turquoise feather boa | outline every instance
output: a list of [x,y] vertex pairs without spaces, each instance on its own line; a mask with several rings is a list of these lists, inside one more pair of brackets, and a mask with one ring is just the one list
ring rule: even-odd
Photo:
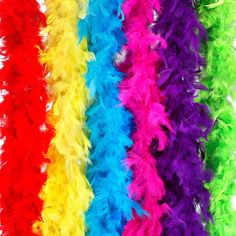
[[125,167],[124,160],[126,157],[126,149],[132,145],[131,139],[129,138],[131,126],[131,115],[122,107],[118,98],[119,94],[118,86],[123,76],[114,66],[114,61],[116,54],[120,51],[125,39],[121,29],[122,25],[122,13],[121,8],[122,0],[94,0],[89,2],[89,11],[87,17],[79,25],[80,33],[80,37],[87,37],[89,45],[89,50],[95,54],[96,59],[89,63],[86,77],[89,90],[94,102],[87,113],[88,117],[88,126],[91,132],[90,140],[92,144],[91,157],[92,165],[88,167],[87,176],[94,191],[95,197],[87,214],[86,218],[88,229],[88,235],[92,236],[103,235],[115,236],[120,235],[123,231],[124,224],[132,217],[132,209],[137,207],[136,203],[131,200],[128,195],[128,186],[131,180],[132,174]]

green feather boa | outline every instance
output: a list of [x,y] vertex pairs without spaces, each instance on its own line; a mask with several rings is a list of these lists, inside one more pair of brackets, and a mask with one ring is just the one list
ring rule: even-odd
[[204,45],[203,50],[207,65],[203,77],[203,82],[209,90],[201,92],[200,97],[200,101],[206,104],[210,107],[215,124],[212,132],[209,137],[209,141],[206,144],[206,162],[207,168],[213,169],[214,175],[213,181],[207,185],[208,188],[212,195],[210,209],[214,219],[214,224],[209,223],[208,228],[211,236],[236,236],[236,212],[232,207],[232,196],[235,195],[235,187],[236,171],[235,164],[236,160],[235,156],[236,146],[236,122],[234,109],[228,98],[230,94],[232,98],[236,98],[236,53],[233,47],[233,43],[236,36],[236,0],[202,0],[198,7],[199,15],[201,22],[207,30],[208,36],[208,42]]

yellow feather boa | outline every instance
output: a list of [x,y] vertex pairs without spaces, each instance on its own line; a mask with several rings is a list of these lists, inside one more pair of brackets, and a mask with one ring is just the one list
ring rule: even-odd
[[91,188],[85,176],[86,165],[88,161],[88,157],[90,144],[85,125],[85,112],[89,104],[89,93],[86,87],[85,82],[84,75],[87,69],[87,62],[93,58],[92,54],[88,52],[87,43],[85,39],[78,43],[77,24],[79,19],[84,18],[86,13],[87,1],[83,0],[46,0],[47,12],[47,31],[48,35],[45,52],[42,52],[41,57],[42,63],[45,63],[49,72],[48,81],[50,97],[53,102],[53,106],[49,113],[49,120],[55,129],[55,136],[48,151],[47,155],[51,162],[47,169],[48,175],[47,181],[40,195],[44,202],[44,208],[42,212],[42,220],[35,223],[33,229],[35,233],[47,236],[81,236],[85,234],[85,229],[84,214],[87,210],[93,195]]

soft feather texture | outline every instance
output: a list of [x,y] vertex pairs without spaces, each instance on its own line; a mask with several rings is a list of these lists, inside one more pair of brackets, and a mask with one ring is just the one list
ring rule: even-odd
[[201,68],[204,62],[199,53],[201,40],[205,38],[205,33],[204,29],[199,23],[193,7],[191,0],[171,0],[169,1],[161,0],[162,12],[155,27],[155,31],[159,33],[166,41],[167,45],[167,49],[160,49],[161,56],[163,62],[159,84],[166,98],[166,105],[174,132],[169,135],[170,138],[168,148],[163,152],[157,152],[156,154],[159,172],[164,181],[166,189],[166,197],[165,199],[171,208],[171,214],[163,219],[164,230],[163,235],[188,236],[195,236],[208,235],[203,224],[204,220],[208,221],[211,217],[208,211],[210,194],[204,186],[205,182],[210,180],[211,173],[204,170],[204,164],[201,158],[204,159],[204,145],[202,140],[206,139],[212,125],[212,122],[209,117],[209,109],[204,105],[194,101],[197,95],[198,90],[204,88],[199,82],[199,77],[201,77]]
[[126,163],[133,172],[133,180],[129,187],[130,194],[133,199],[139,202],[142,207],[146,211],[145,215],[139,216],[134,211],[134,218],[129,221],[126,225],[123,234],[125,236],[152,236],[161,235],[162,230],[161,219],[164,215],[168,213],[169,207],[161,201],[165,193],[164,185],[158,174],[156,167],[156,162],[150,151],[150,147],[153,139],[156,139],[156,147],[158,151],[163,151],[167,143],[167,138],[166,131],[171,129],[168,118],[165,112],[164,99],[161,95],[157,85],[158,76],[157,72],[160,62],[159,54],[154,49],[158,46],[164,46],[160,37],[153,34],[151,30],[151,25],[154,21],[153,8],[159,11],[159,6],[158,1],[126,0],[123,5],[123,9],[125,18],[124,25],[124,29],[127,39],[127,44],[124,49],[127,55],[125,61],[120,67],[126,74],[126,79],[120,84],[121,90],[120,98],[125,107],[132,112],[136,126],[132,134],[133,146],[129,151]]
[[128,187],[131,178],[131,174],[124,164],[124,160],[126,157],[126,149],[133,144],[129,137],[131,127],[131,116],[120,103],[118,96],[118,84],[122,80],[123,74],[117,71],[114,65],[115,56],[120,50],[124,42],[124,36],[121,29],[122,25],[121,19],[122,15],[121,6],[122,0],[94,0],[89,2],[88,14],[84,21],[79,22],[80,37],[84,36],[88,38],[89,50],[95,53],[96,60],[89,63],[87,76],[87,84],[90,89],[90,94],[93,98],[93,104],[89,109],[87,113],[88,117],[88,126],[91,132],[90,138],[92,146],[90,157],[92,162],[87,171],[88,178],[94,191],[95,197],[86,216],[88,231],[88,235],[94,236],[101,235],[107,235],[118,236],[123,232],[123,228],[126,221],[131,219],[132,213],[132,208],[136,208],[135,203],[128,197]]
[[215,4],[216,1],[202,0],[198,9],[201,22],[207,29],[209,39],[204,48],[203,52],[206,58],[207,65],[202,82],[209,88],[209,91],[201,93],[200,101],[206,103],[211,109],[214,122],[214,127],[212,132],[206,145],[206,165],[214,171],[214,179],[207,187],[212,195],[211,205],[210,209],[214,219],[214,224],[209,223],[208,227],[210,234],[216,236],[236,236],[236,230],[235,224],[236,220],[236,211],[232,209],[232,196],[236,194],[235,187],[236,174],[235,167],[236,135],[236,124],[235,113],[232,105],[228,100],[229,94],[235,97],[236,79],[236,55],[233,43],[236,36],[236,0],[224,0],[223,4]]
[[42,220],[35,223],[34,228],[35,232],[48,236],[81,236],[85,234],[85,219],[84,214],[88,208],[93,195],[89,184],[85,175],[88,158],[90,143],[87,136],[87,131],[85,125],[85,111],[89,104],[89,94],[85,84],[85,80],[83,76],[86,72],[87,68],[87,61],[92,58],[92,54],[88,52],[86,39],[78,45],[77,28],[77,24],[78,20],[85,16],[86,1],[68,0],[46,0],[47,13],[46,11],[48,27],[47,26],[48,38],[46,43],[47,49],[41,55],[42,61],[46,63],[49,72],[48,80],[50,97],[53,104],[52,108],[49,113],[49,118],[51,123],[55,128],[56,133],[47,154],[52,163],[47,167],[48,177],[46,184],[41,192],[41,196],[44,201],[44,208],[42,212]]
[[38,196],[42,186],[46,179],[46,173],[41,171],[44,164],[47,160],[44,155],[47,150],[52,134],[52,130],[46,121],[46,107],[47,101],[46,84],[43,78],[43,68],[40,64],[38,58],[41,45],[40,28],[45,25],[45,19],[39,8],[38,3],[34,0],[2,0],[0,3],[0,38],[3,38],[4,45],[0,49],[0,55],[6,57],[3,63],[4,67],[0,70],[0,86],[1,92],[5,91],[4,99],[0,104],[0,108],[1,136],[4,140],[1,157],[0,178],[1,182],[0,187],[0,198],[1,235],[17,236],[15,235],[28,236],[33,235],[32,230],[32,223],[39,218],[42,207],[42,202]]

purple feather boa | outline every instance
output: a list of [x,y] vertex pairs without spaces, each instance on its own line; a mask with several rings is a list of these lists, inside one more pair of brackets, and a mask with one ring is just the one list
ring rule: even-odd
[[[156,154],[160,175],[165,183],[166,189],[166,195],[165,200],[172,209],[171,215],[163,219],[163,235],[180,236],[199,236],[208,235],[203,225],[202,221],[208,221],[211,217],[208,210],[210,195],[203,184],[211,180],[211,173],[204,170],[204,164],[200,157],[204,158],[204,150],[203,139],[207,139],[207,136],[212,126],[212,122],[209,117],[209,111],[207,107],[194,101],[196,97],[197,90],[205,88],[198,81],[204,61],[199,54],[201,40],[204,39],[205,31],[198,21],[191,0],[162,0],[161,2],[163,11],[154,28],[155,33],[160,34],[167,42],[167,49],[159,49],[163,62],[160,78],[158,83],[166,98],[166,106],[172,125],[174,132],[169,134],[170,138],[169,145],[163,152],[156,152]],[[155,139],[152,144],[155,146]]]

